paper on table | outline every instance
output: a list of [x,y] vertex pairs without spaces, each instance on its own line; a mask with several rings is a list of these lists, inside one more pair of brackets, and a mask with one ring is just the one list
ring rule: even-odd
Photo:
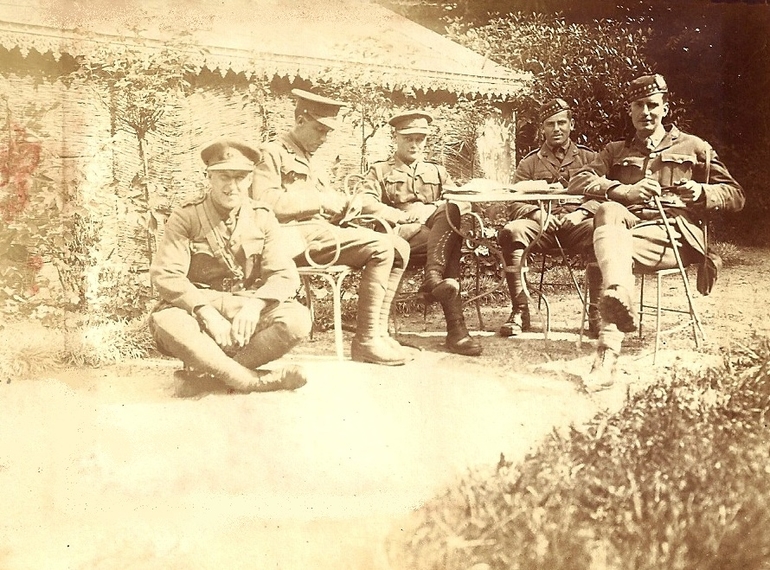
[[509,184],[489,179],[481,178],[474,178],[462,186],[446,190],[452,194],[477,194],[500,193],[512,192],[515,193],[536,193],[540,194],[558,192],[565,190],[559,185],[550,185],[544,180],[521,181],[514,184]]

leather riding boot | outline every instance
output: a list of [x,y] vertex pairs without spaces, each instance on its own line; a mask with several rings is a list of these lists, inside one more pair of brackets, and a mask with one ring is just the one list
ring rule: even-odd
[[588,334],[589,338],[594,339],[598,338],[601,325],[601,321],[599,307],[599,302],[601,295],[602,276],[598,265],[594,263],[588,263],[586,270],[586,277],[588,293]]
[[161,311],[152,315],[153,333],[158,343],[168,352],[184,362],[186,366],[193,368],[198,374],[203,373],[210,374],[234,390],[245,392],[283,390],[292,390],[300,387],[306,383],[304,376],[291,375],[285,379],[258,373],[245,367],[226,354],[208,334],[201,330],[197,320],[183,310],[174,308]]
[[441,302],[447,325],[447,331],[446,346],[451,352],[468,356],[478,356],[482,354],[483,349],[479,341],[470,336],[465,323],[460,296],[457,295],[452,298]]
[[[394,280],[393,269],[385,283],[381,283],[365,270],[359,288],[359,296],[356,327],[356,334],[352,341],[351,348],[351,358],[355,361],[386,365],[401,365],[405,363],[405,359],[403,355],[390,341],[386,340],[389,310],[383,315],[386,298],[389,294],[389,287],[392,276]],[[391,304],[398,287],[398,281],[395,281],[393,295],[388,303]],[[399,282],[402,275],[398,275]]]
[[401,350],[401,345],[397,340],[390,336],[389,325],[393,302],[400,288],[401,280],[405,270],[401,268],[393,268],[389,277],[388,283],[380,314],[380,321],[382,334],[387,342],[397,351]]
[[444,217],[439,217],[430,232],[427,245],[427,256],[425,268],[425,280],[420,288],[422,292],[430,294],[433,298],[440,302],[450,299],[458,293],[460,288],[459,281],[455,278],[446,278],[447,266],[450,256],[459,252],[458,244],[461,240],[460,236],[453,231]]

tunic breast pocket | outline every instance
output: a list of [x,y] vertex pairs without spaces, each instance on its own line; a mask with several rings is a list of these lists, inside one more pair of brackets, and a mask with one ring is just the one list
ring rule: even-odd
[[426,203],[431,203],[436,201],[440,198],[441,186],[438,172],[434,169],[418,172],[415,187],[416,192],[422,201]]
[[660,157],[661,163],[661,173],[659,179],[661,185],[674,185],[683,180],[687,180],[692,179],[694,166],[697,161],[695,155],[671,153],[662,153]]
[[384,184],[384,201],[395,206],[413,201],[413,197],[409,194],[408,175],[402,172],[395,171],[390,173],[385,177]]
[[609,173],[608,178],[619,181],[623,184],[633,184],[644,178],[644,158],[640,157],[624,157],[616,161],[612,166]]
[[307,169],[298,164],[283,165],[281,169],[282,181],[285,187],[299,181],[304,181],[309,179],[309,173]]

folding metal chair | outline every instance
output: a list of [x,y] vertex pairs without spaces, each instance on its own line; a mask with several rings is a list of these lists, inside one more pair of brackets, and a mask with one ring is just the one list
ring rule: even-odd
[[[677,266],[672,268],[645,271],[641,268],[634,270],[634,274],[640,277],[639,323],[638,332],[640,339],[643,333],[642,323],[645,315],[656,317],[653,365],[656,361],[657,353],[660,347],[660,336],[691,327],[696,348],[700,348],[705,337],[701,321],[695,307],[686,267],[683,263],[676,243],[670,221],[657,195],[654,201],[665,227],[669,241],[672,245]],[[687,309],[663,306],[662,301],[663,278],[672,275],[680,275],[687,303]],[[682,314],[688,316],[687,321],[676,326],[665,329],[661,329],[661,318],[663,312]],[[644,284],[646,276],[656,276],[656,294],[655,305],[644,301]],[[587,319],[588,303],[584,300],[578,346],[582,344],[583,330]],[[588,299],[587,286],[584,292],[584,299]]]

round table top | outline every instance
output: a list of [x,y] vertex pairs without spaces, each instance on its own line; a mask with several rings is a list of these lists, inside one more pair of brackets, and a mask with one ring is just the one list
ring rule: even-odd
[[563,193],[528,193],[504,191],[491,191],[487,192],[462,192],[458,193],[446,192],[441,197],[449,201],[468,202],[528,202],[533,201],[542,202],[559,201],[580,202],[583,197],[579,195]]

